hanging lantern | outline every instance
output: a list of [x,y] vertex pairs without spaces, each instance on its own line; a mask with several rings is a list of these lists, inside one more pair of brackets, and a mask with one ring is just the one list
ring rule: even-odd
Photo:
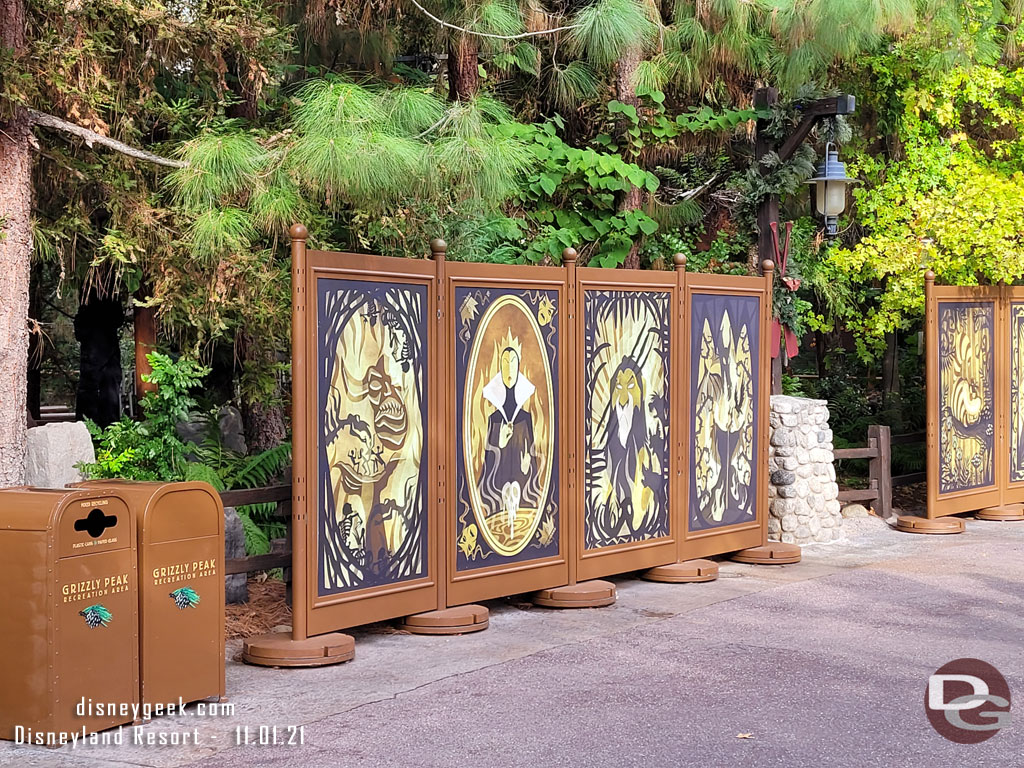
[[838,218],[846,208],[847,188],[850,184],[859,183],[858,180],[847,177],[845,166],[838,158],[838,153],[833,144],[829,143],[826,147],[825,160],[818,166],[816,176],[805,182],[814,186],[812,191],[816,210],[824,219],[826,236],[833,237],[838,233]]

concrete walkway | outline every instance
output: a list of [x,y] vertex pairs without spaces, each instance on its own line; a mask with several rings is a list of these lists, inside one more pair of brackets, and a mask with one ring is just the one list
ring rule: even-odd
[[[651,584],[632,578],[618,579],[619,601],[610,608],[580,611],[541,610],[513,600],[492,602],[490,630],[456,639],[408,636],[381,629],[357,633],[357,658],[350,664],[318,670],[269,670],[228,663],[228,692],[237,709],[234,716],[161,718],[144,727],[143,733],[198,732],[198,746],[84,746],[55,749],[0,744],[0,765],[35,766],[344,766],[832,766],[1021,765],[1024,748],[1024,716],[984,744],[964,747],[945,741],[929,727],[922,704],[927,677],[946,661],[965,656],[984,659],[1002,671],[1014,695],[1024,702],[1024,524],[968,522],[965,536],[933,537],[896,533],[875,518],[853,521],[847,541],[805,549],[803,564],[766,568],[723,562],[719,581],[696,585]],[[279,740],[288,738],[287,725],[304,726],[304,746],[235,746],[242,725],[257,740],[260,726],[277,726]]]

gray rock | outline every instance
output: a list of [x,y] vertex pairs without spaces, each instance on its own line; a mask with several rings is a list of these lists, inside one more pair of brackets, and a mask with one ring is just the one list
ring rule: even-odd
[[781,447],[793,446],[795,443],[795,439],[792,431],[787,428],[779,428],[773,432],[770,439],[770,443],[772,446]]
[[796,479],[793,472],[782,470],[776,470],[771,473],[770,478],[771,483],[776,486],[783,486],[792,484]]
[[[232,559],[244,558],[246,556],[244,528],[240,518],[235,509],[227,506],[224,511],[225,515],[225,559]],[[225,597],[227,604],[243,603],[248,602],[247,577],[245,573],[226,576]]]
[[868,509],[859,504],[850,504],[842,508],[842,516],[845,518],[865,518],[870,516]]
[[49,488],[61,488],[69,484],[81,481],[85,478],[75,465],[79,463],[94,463],[96,459],[92,438],[83,422],[58,422],[29,429],[27,433],[26,460],[26,482],[29,486]]
[[[248,452],[244,436],[244,426],[240,412],[232,406],[224,406],[219,410],[217,427],[221,443],[226,449],[242,454]],[[200,413],[191,413],[189,421],[177,424],[177,431],[180,438],[185,442],[201,444],[207,435],[209,426]]]
[[223,445],[231,451],[241,454],[247,454],[247,446],[245,441],[243,420],[239,410],[232,406],[225,406],[220,409],[218,416],[218,423]]

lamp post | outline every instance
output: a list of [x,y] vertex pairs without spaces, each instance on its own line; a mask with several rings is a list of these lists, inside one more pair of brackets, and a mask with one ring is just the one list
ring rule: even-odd
[[[758,120],[755,148],[755,156],[763,172],[767,171],[759,162],[770,152],[776,151],[781,162],[787,162],[821,119],[839,115],[852,114],[855,110],[855,98],[847,93],[807,103],[801,106],[802,118],[792,133],[778,146],[766,132],[765,120]],[[845,207],[846,186],[854,180],[846,179],[845,170],[833,147],[831,156],[827,150],[825,161],[819,169],[815,182],[820,182],[815,193],[821,195],[821,203],[815,198],[816,206],[821,214],[826,217],[826,235],[835,236],[838,216]],[[758,236],[758,262],[775,259],[771,225],[778,222],[778,195],[767,195],[760,201],[757,214]],[[767,109],[778,102],[779,93],[777,88],[761,88],[755,91],[754,104],[756,109]],[[772,360],[772,394],[781,394],[782,354]],[[830,158],[834,161],[833,172],[838,165],[839,175],[828,176]],[[835,214],[830,214],[841,196],[841,206]]]
[[845,166],[838,158],[838,153],[832,143],[828,143],[826,147],[825,160],[818,166],[816,175],[805,183],[813,186],[812,194],[816,211],[824,220],[826,237],[835,237],[838,232],[838,218],[846,208],[847,187],[859,181],[846,176]]

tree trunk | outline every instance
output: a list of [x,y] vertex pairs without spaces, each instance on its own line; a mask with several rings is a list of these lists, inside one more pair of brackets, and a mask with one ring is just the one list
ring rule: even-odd
[[31,326],[27,366],[27,409],[30,427],[41,421],[41,371],[45,346],[40,326],[44,313],[43,289],[44,291],[43,270],[36,267],[30,271],[29,319],[34,322]]
[[242,401],[240,410],[242,414],[246,443],[250,453],[258,453],[275,447],[286,441],[287,435],[283,405],[267,405],[263,403]]
[[471,35],[455,34],[449,38],[448,49],[449,100],[454,101],[465,101],[473,98],[477,93],[480,85],[478,55],[478,46],[476,38]]
[[882,378],[884,402],[888,403],[891,395],[900,393],[898,345],[898,333],[893,332],[885,334],[886,348],[882,363]]
[[253,122],[258,116],[258,105],[256,92],[248,78],[249,73],[248,66],[235,52],[230,52],[225,56],[228,72],[228,79],[229,87],[237,100],[226,109],[227,117],[240,118]]
[[[27,417],[26,412],[28,345],[29,336],[27,324],[31,245],[31,200],[32,192],[29,118],[24,109],[15,107],[11,119],[0,122],[0,220],[0,371],[4,372],[0,378],[0,486],[16,485],[24,482]],[[25,46],[25,6],[23,0],[0,0],[0,47],[20,52]]]
[[[630,48],[616,64],[615,71],[615,88],[617,101],[639,108],[640,100],[636,94],[635,77],[642,55],[640,48]],[[627,187],[620,195],[617,206],[620,213],[640,209],[644,201],[644,194],[642,189],[627,183]],[[623,263],[623,267],[629,269],[637,269],[640,265],[639,255],[640,239],[638,235]],[[622,126],[623,133],[630,126],[623,121]]]
[[135,400],[137,406],[147,393],[156,390],[156,385],[143,380],[142,376],[149,376],[152,372],[152,367],[149,362],[147,355],[155,351],[157,339],[156,330],[155,311],[153,307],[135,306],[134,311],[133,325],[134,335],[135,386]]
[[122,371],[120,355],[120,329],[125,319],[125,312],[120,300],[112,296],[100,297],[94,289],[83,300],[74,321],[75,335],[80,344],[80,376],[76,399],[76,416],[80,419],[89,418],[102,428],[120,419],[122,413],[121,402],[121,389]]
[[[261,372],[271,368],[274,361],[273,351],[257,343],[245,333],[241,333],[236,339],[237,354],[242,364],[243,396],[239,398],[239,409],[242,416],[246,445],[250,453],[258,453],[282,444],[287,438],[287,427],[285,419],[285,405],[281,402],[276,382],[269,387],[260,382]],[[256,386],[244,386],[248,374],[256,380]]]

